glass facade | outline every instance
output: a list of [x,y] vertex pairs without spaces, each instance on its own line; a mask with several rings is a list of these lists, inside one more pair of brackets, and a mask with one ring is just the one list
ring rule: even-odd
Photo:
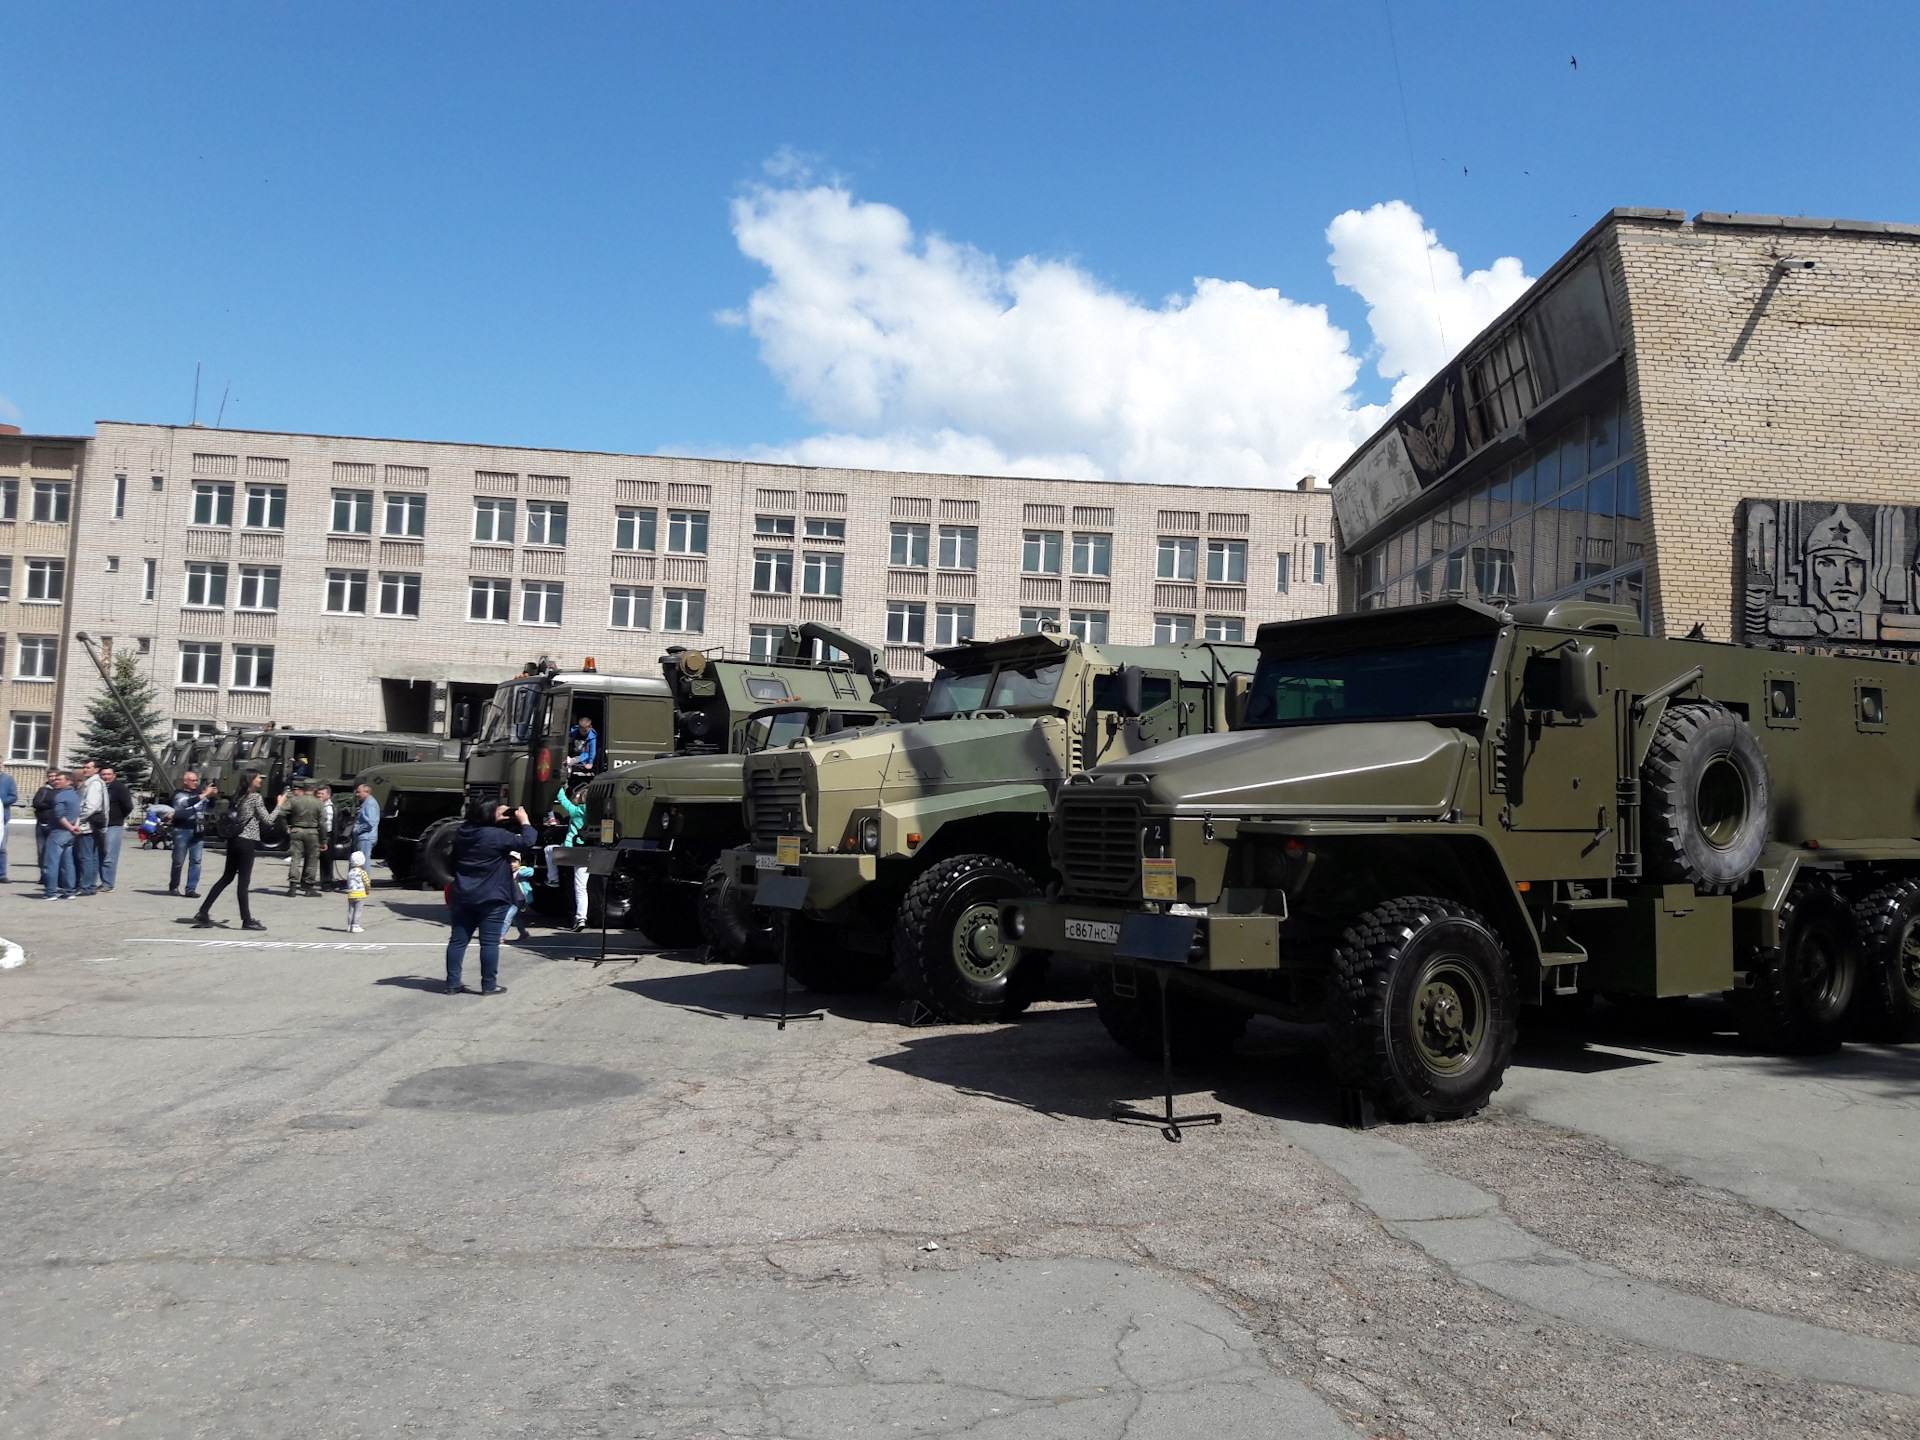
[[1452,597],[1470,597],[1498,603],[1579,597],[1631,606],[1645,619],[1644,551],[1645,535],[1630,426],[1623,397],[1612,398],[1566,425],[1545,442],[1458,492],[1452,501],[1369,548],[1359,563],[1359,609],[1417,604]]

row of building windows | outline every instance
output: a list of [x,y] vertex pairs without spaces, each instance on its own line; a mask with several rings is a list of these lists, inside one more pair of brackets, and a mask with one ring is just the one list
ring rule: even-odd
[[[47,635],[18,635],[13,638],[13,664],[10,672],[15,679],[32,680],[53,680],[57,678],[60,647],[59,637]],[[5,652],[7,644],[7,638],[0,635],[0,673],[7,673]]]
[[[222,682],[223,645],[219,642],[181,641],[176,683],[181,687],[200,688],[218,688]],[[272,689],[274,669],[274,646],[234,645],[232,653],[233,664],[228,689],[244,691],[263,691]]]
[[[70,518],[72,483],[67,481],[38,479],[31,481],[29,518],[33,521],[47,523],[66,523]],[[18,520],[22,482],[16,478],[0,479],[0,520]]]
[[8,556],[0,556],[0,600],[17,598],[34,603],[60,604],[64,601],[66,562],[63,558],[27,558],[24,563],[24,584],[18,597],[14,596],[14,559]]

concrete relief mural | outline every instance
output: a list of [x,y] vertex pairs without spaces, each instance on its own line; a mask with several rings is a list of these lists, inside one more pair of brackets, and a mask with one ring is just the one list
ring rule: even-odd
[[1863,503],[1747,499],[1742,502],[1744,545],[1743,622],[1747,641],[1859,641],[1875,644],[1920,645],[1920,507]]

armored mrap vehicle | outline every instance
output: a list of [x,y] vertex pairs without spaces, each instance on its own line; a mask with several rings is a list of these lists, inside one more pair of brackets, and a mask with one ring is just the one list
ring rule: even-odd
[[744,755],[802,738],[891,721],[902,703],[912,706],[925,695],[924,681],[891,685],[873,647],[823,625],[812,623],[790,628],[773,657],[745,658],[688,650],[670,650],[661,663],[676,703],[674,755],[612,770],[586,790],[586,843],[617,848],[620,862],[607,884],[606,912],[609,923],[636,923],[654,943],[670,946],[697,944],[704,938],[723,959],[765,959],[769,952],[768,927],[716,886],[705,907],[720,923],[702,920],[702,890],[721,851],[742,843],[741,774]]
[[1252,1011],[1326,1022],[1338,1080],[1398,1119],[1461,1117],[1483,1107],[1509,1065],[1518,1006],[1599,993],[1643,998],[1729,992],[1744,1036],[1763,1047],[1807,1053],[1838,1045],[1851,1022],[1883,1035],[1913,1036],[1920,1004],[1920,668],[1899,663],[1645,637],[1633,611],[1572,601],[1494,610],[1471,601],[1265,625],[1244,727],[1232,736],[1193,738],[1090,770],[1061,791],[1051,835],[1058,887],[1002,906],[1002,931],[1018,943],[1092,960],[1099,1012],[1117,1041],[1156,1060],[1161,1054],[1160,978],[1170,979],[1165,1019],[1175,1051],[1191,1057],[1232,1043]]
[[[592,718],[600,738],[592,771],[571,777],[580,786],[607,769],[670,751],[674,730],[672,693],[659,675],[627,676],[599,673],[590,658],[580,669],[564,669],[544,657],[498,687],[463,762],[429,762],[377,766],[360,776],[381,802],[382,824],[377,850],[398,877],[411,875],[439,887],[451,878],[451,846],[466,799],[496,799],[524,808],[538,827],[569,777],[568,732],[582,714]],[[536,866],[536,888],[544,882],[544,867]],[[350,813],[343,813],[335,825],[350,824]]]
[[752,843],[723,857],[730,879],[751,893],[759,869],[777,867],[785,836],[810,884],[806,911],[790,932],[790,955],[794,976],[815,989],[857,989],[878,985],[897,969],[910,994],[935,1014],[979,1022],[1014,1014],[1031,1002],[1046,959],[1002,942],[997,902],[1054,878],[1046,847],[1046,824],[1060,783],[1087,765],[1225,726],[1255,667],[1252,647],[1207,643],[1160,647],[1097,646],[1049,632],[941,649],[920,723],[808,739],[746,757],[744,808]]

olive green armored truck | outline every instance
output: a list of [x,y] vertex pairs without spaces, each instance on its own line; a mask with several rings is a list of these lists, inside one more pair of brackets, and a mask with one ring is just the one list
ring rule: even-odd
[[1243,727],[1230,736],[1197,737],[1092,768],[1061,791],[1050,834],[1058,886],[1002,905],[1002,931],[1016,943],[1090,960],[1101,1017],[1120,1044],[1156,1060],[1161,1055],[1160,974],[1169,979],[1167,1024],[1175,1050],[1193,1059],[1231,1044],[1252,1012],[1325,1022],[1337,1080],[1402,1120],[1472,1114],[1500,1084],[1514,1043],[1516,1007],[1591,996],[1665,997],[1727,992],[1749,1042],[1787,1052],[1834,1048],[1854,1024],[1885,1038],[1914,1038],[1920,996],[1920,667],[1872,659],[1647,638],[1632,610],[1575,601],[1500,610],[1464,601],[1266,625]]
[[[451,845],[465,801],[494,798],[525,809],[538,828],[564,783],[583,789],[595,773],[671,751],[674,732],[674,696],[658,674],[638,676],[600,673],[590,658],[578,669],[563,669],[545,656],[500,685],[488,705],[479,733],[466,743],[465,760],[379,765],[359,775],[381,803],[382,824],[375,850],[398,878],[414,877],[438,888],[451,879]],[[599,737],[594,765],[570,770],[568,735],[580,716],[590,716]],[[350,804],[336,817],[336,828],[351,822]],[[544,885],[545,867],[535,866],[536,891]],[[547,833],[543,842],[563,838]]]
[[934,650],[935,675],[919,723],[814,737],[745,757],[745,818],[751,842],[723,857],[722,881],[740,886],[739,904],[750,904],[760,869],[780,868],[783,836],[811,892],[788,938],[792,973],[811,989],[846,990],[875,987],[897,970],[909,993],[935,1014],[962,1021],[992,1020],[1016,1013],[1032,1001],[1047,960],[1002,942],[997,903],[1055,879],[1046,846],[1047,823],[1061,783],[1086,766],[1225,727],[1248,687],[1256,656],[1253,647],[1205,643],[1158,647],[1097,646],[1049,632]]
[[586,790],[585,844],[618,850],[617,866],[607,883],[606,913],[609,923],[636,924],[653,942],[672,947],[706,942],[724,959],[766,958],[768,930],[718,889],[704,905],[719,923],[710,923],[703,914],[703,889],[720,852],[743,842],[741,773],[745,755],[799,739],[891,721],[902,703],[916,708],[927,687],[919,681],[891,684],[875,648],[821,624],[792,626],[772,656],[744,658],[689,650],[670,650],[661,663],[676,703],[676,750],[672,756],[622,767],[597,778]]

